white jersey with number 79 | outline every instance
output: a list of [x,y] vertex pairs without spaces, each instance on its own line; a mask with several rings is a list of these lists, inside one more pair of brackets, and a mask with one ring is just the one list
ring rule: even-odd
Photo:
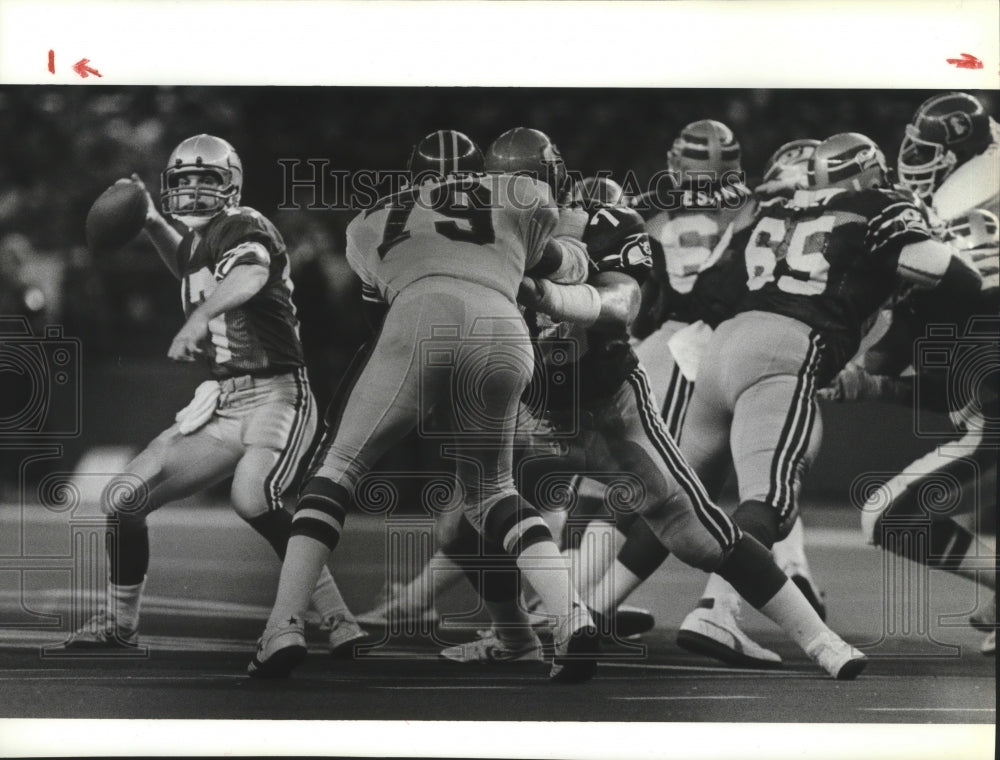
[[[525,270],[545,269],[543,258],[560,216],[548,186],[527,176],[478,174],[427,182],[395,193],[356,217],[347,228],[347,260],[362,280],[365,298],[390,303],[404,288],[422,278],[440,276],[476,283],[498,291],[514,303]],[[580,260],[586,259],[585,250],[580,243]]]

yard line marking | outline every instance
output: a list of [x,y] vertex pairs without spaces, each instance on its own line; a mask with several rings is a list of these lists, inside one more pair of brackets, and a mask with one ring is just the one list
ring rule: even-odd
[[[173,504],[165,509],[156,510],[149,518],[150,524],[189,529],[196,525],[200,530],[211,529],[229,530],[234,529],[246,530],[245,524],[225,502],[212,502],[196,501],[195,503]],[[805,541],[807,547],[836,548],[854,548],[870,551],[858,527],[845,528],[812,526],[807,531]],[[39,504],[25,503],[23,510],[19,503],[0,504],[0,515],[6,511],[13,512],[26,523],[36,524],[69,525],[70,518],[67,512],[54,512]],[[362,515],[352,514],[345,533],[356,531],[360,533],[385,533],[387,528],[392,528],[393,520],[375,515]],[[434,522],[429,518],[425,530],[431,530]],[[408,529],[414,523],[407,520]]]
[[143,675],[139,676],[133,675],[111,674],[102,675],[94,674],[60,675],[51,675],[44,673],[36,673],[29,676],[10,680],[53,681],[113,681],[117,682],[126,681],[151,681],[155,682],[168,681],[203,681],[209,679],[243,680],[250,678],[244,673],[239,674],[225,673],[209,673],[198,675]]
[[[160,595],[144,595],[142,604],[143,612],[150,612],[154,614],[168,614],[182,612],[195,613],[202,617],[217,618],[229,618],[266,621],[271,607],[222,600],[198,599]],[[71,595],[67,589],[45,589],[21,591],[17,589],[0,590],[0,602],[20,602],[22,598],[33,603],[37,601],[56,606],[64,606],[69,604]],[[47,609],[35,610],[46,614]],[[311,622],[308,614],[305,621]]]
[[628,663],[600,662],[598,666],[638,669],[673,671],[684,671],[718,673],[722,675],[741,674],[760,676],[799,676],[803,675],[812,676],[813,672],[796,670],[781,670],[741,668],[730,668],[719,665],[713,666],[708,665],[704,666],[672,665],[647,663]]
[[927,711],[932,712],[996,712],[996,708],[971,708],[949,707],[879,707],[877,708],[857,708],[863,711],[884,712],[923,712]]
[[[255,639],[212,639],[178,636],[144,636],[140,636],[140,645],[153,653],[161,651],[200,652],[212,652],[221,654],[242,653],[252,653],[255,645]],[[66,641],[69,635],[68,631],[47,631],[10,629],[6,630],[0,629],[0,644],[14,644],[30,648],[46,646],[56,646]],[[53,660],[63,656],[67,659],[92,660],[103,659],[114,660],[116,654],[81,651],[70,654],[50,655]],[[326,648],[310,647],[310,651],[326,651]],[[131,653],[123,649],[123,655],[118,655],[124,659]],[[132,654],[131,659],[141,659]]]
[[764,697],[757,695],[753,696],[743,695],[715,695],[685,696],[678,695],[674,696],[659,696],[637,697],[609,697],[614,701],[654,701],[677,700],[720,700],[743,699],[763,699]]
[[493,690],[504,689],[506,690],[531,688],[531,683],[524,686],[504,686],[500,685],[496,686],[484,685],[467,686],[457,685],[399,686],[374,686],[370,688],[385,690],[446,690],[450,691],[459,690]]

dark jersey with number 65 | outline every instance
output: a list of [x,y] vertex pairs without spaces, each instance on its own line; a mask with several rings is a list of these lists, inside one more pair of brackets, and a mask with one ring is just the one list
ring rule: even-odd
[[347,229],[347,260],[362,280],[366,298],[378,298],[390,304],[403,288],[424,277],[441,276],[472,282],[497,290],[514,303],[523,274],[542,259],[544,248],[558,221],[558,213],[548,186],[526,176],[502,175],[470,175],[423,183],[391,195],[354,219]]
[[832,188],[812,191],[799,191],[790,199],[779,198],[762,204],[752,226],[733,241],[736,254],[735,265],[745,267],[746,290],[736,307],[735,312],[758,310],[781,314],[803,322],[819,332],[827,346],[827,360],[839,368],[856,352],[865,325],[900,285],[898,263],[903,246],[932,238],[923,214],[906,196],[891,190],[874,189],[857,191]]

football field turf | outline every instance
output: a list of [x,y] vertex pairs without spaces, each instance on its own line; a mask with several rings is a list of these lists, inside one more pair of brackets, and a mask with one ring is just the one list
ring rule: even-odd
[[[13,505],[2,507],[4,526],[20,526],[0,540],[0,601],[4,622],[0,632],[0,718],[81,718],[383,720],[601,721],[942,724],[995,724],[995,661],[978,652],[982,635],[966,626],[966,617],[978,604],[974,585],[940,572],[917,571],[912,563],[885,564],[882,553],[863,544],[852,512],[827,508],[806,509],[807,547],[817,580],[827,594],[830,626],[874,658],[856,682],[836,682],[820,671],[773,624],[749,609],[744,629],[785,658],[781,670],[732,669],[680,649],[674,642],[678,626],[699,596],[705,576],[671,558],[629,601],[654,611],[657,627],[639,640],[609,647],[593,681],[575,686],[549,684],[546,663],[468,667],[438,659],[440,646],[470,639],[483,620],[467,590],[452,591],[439,601],[440,611],[468,618],[409,635],[369,627],[368,647],[353,661],[333,661],[325,651],[325,634],[312,624],[307,630],[311,654],[287,681],[257,682],[243,675],[274,595],[280,565],[268,546],[229,510],[192,501],[164,509],[150,518],[152,560],[141,622],[141,651],[123,656],[68,657],[51,648],[65,639],[70,625],[69,591],[84,575],[72,537],[86,532],[65,513]],[[332,567],[352,608],[359,613],[376,603],[384,578],[389,538],[414,526],[413,519],[390,526],[379,517],[351,515]],[[885,588],[886,568],[908,568],[909,596],[895,602]],[[992,756],[992,745],[982,747],[983,756]]]

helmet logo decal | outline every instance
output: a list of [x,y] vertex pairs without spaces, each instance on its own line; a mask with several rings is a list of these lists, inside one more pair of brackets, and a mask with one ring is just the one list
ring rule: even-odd
[[644,232],[631,235],[627,238],[624,246],[621,252],[621,261],[624,267],[652,266],[652,253],[647,233]]
[[972,122],[968,114],[961,112],[955,112],[947,116],[943,119],[948,136],[949,142],[960,142],[966,139],[971,135],[973,127]]

